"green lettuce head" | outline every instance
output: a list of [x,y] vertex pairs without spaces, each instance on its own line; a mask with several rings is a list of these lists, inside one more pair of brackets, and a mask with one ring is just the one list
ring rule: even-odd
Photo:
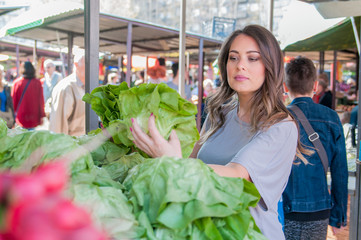
[[1,117],[0,120],[0,138],[6,136],[7,134],[8,129],[7,124]]
[[135,118],[143,130],[148,134],[148,120],[152,112],[155,117],[156,125],[160,133],[164,138],[168,139],[172,129],[176,131],[181,144],[183,157],[188,157],[192,151],[194,144],[199,138],[199,134],[196,125],[195,116],[197,109],[195,105],[182,98],[175,90],[169,87],[165,83],[157,84],[142,84],[132,88],[128,88],[127,84],[124,82],[118,86],[111,85],[101,86],[93,90],[91,94],[86,94],[83,98],[84,101],[90,104],[92,108],[102,120],[104,127],[115,126],[117,130],[111,132],[113,139],[116,144],[123,144],[138,151],[133,142],[134,139],[130,131],[132,123],[130,118]]

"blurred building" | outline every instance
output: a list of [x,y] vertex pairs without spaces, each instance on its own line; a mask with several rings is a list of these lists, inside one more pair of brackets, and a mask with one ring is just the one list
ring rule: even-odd
[[[270,12],[270,0],[213,0],[202,2],[195,0],[187,0],[186,19],[186,27],[187,31],[218,38],[223,38],[235,28],[242,28],[246,25],[251,24],[259,24],[266,27],[269,26]],[[179,28],[180,16],[180,8],[181,0],[174,1],[172,0],[132,0],[132,8],[138,12],[131,12],[135,14],[137,19],[141,19],[150,22],[175,28]],[[289,4],[290,0],[275,0],[273,14],[273,31],[277,36],[278,24],[282,17],[282,13],[285,7]]]

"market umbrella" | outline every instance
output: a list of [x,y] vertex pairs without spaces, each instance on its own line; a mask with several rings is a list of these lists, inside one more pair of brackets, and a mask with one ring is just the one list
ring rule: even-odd
[[[349,17],[338,23],[332,27],[326,30],[308,38],[296,42],[289,45],[284,48],[284,51],[291,51],[289,52],[298,51],[319,51],[336,50],[353,49],[357,47],[351,17]],[[361,17],[354,17],[357,29],[360,29],[360,23]]]

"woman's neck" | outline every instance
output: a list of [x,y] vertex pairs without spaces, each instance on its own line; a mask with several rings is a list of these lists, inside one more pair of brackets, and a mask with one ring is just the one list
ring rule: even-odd
[[238,94],[238,99],[239,103],[237,113],[240,120],[249,123],[250,121],[250,107],[251,107],[249,103],[250,99],[251,99],[251,95],[244,95]]

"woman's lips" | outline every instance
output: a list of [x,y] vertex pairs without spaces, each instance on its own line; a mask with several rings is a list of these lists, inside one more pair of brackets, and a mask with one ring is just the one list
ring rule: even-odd
[[237,75],[233,78],[237,81],[244,81],[248,80],[248,77],[246,77],[242,75]]

